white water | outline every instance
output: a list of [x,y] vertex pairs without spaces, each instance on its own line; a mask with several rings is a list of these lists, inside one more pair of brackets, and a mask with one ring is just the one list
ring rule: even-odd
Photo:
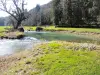
[[17,40],[12,40],[6,39],[0,40],[0,55],[7,55],[17,52],[24,50],[30,50],[33,46],[35,44],[41,42],[37,39],[32,37],[26,37],[21,40],[19,40],[15,39]]

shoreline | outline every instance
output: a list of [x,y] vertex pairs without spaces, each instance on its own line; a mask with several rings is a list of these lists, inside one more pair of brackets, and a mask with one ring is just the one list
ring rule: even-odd
[[86,37],[90,36],[88,37],[92,36],[92,38],[98,38],[99,40],[100,36],[100,33],[92,32],[83,32],[71,31],[49,31],[51,32],[64,33],[73,34],[83,36],[88,36]]

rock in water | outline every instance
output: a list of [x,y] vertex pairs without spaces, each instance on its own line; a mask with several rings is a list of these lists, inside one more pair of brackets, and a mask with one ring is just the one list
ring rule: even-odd
[[24,38],[24,35],[19,35],[18,34],[17,39],[21,39]]
[[37,26],[36,31],[43,31],[43,28],[39,27],[38,28]]

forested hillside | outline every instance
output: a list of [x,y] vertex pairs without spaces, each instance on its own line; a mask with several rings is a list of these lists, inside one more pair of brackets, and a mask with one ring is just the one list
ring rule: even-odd
[[51,1],[50,3],[43,5],[42,6],[38,5],[34,8],[29,11],[30,14],[28,19],[23,23],[26,25],[48,25],[53,24],[53,5]]
[[[36,12],[37,8],[35,8],[30,11],[31,15],[31,17],[24,23],[27,25],[37,25],[41,24],[42,25],[46,25],[55,24],[56,26],[67,27],[99,27],[100,21],[100,0],[53,0],[53,1],[45,5],[39,7],[40,6],[38,6],[40,9],[41,10],[37,11]],[[40,14],[40,18],[39,16]]]
[[53,0],[54,10],[54,14],[55,18],[54,21],[57,26],[62,26],[77,27],[99,27],[100,21],[100,7],[99,3],[100,5],[100,0]]
[[48,3],[49,4],[41,5],[43,6],[38,5],[34,8],[29,11],[29,18],[24,21],[23,24],[24,25],[32,25],[30,26],[39,25],[50,25],[52,24],[59,27],[98,27],[96,28],[100,27],[99,25],[100,23],[100,0],[54,0]]

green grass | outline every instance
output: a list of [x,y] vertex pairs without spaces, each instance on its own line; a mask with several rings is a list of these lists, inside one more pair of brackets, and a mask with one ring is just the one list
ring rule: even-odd
[[[56,28],[53,26],[49,26],[47,27],[43,27],[45,31],[69,31],[82,32],[91,32],[100,33],[100,29],[94,28],[63,28],[59,27],[61,28]],[[25,29],[28,30],[35,30],[37,28],[35,27],[30,27],[26,26]]]
[[[49,27],[41,26],[43,27],[45,31],[69,31],[82,32],[91,32],[100,33],[100,29],[96,28],[60,28],[62,27],[58,28],[59,27],[55,28],[54,26],[47,26]],[[33,30],[33,32],[36,28],[37,27],[28,26],[24,26],[25,30]],[[4,28],[9,28],[9,26],[0,26],[0,31],[5,31],[6,29]]]
[[40,70],[40,74],[44,73],[42,74],[45,75],[100,75],[99,68],[100,70],[100,66],[98,66],[99,63],[95,62],[96,58],[93,56],[96,56],[96,54],[91,52],[87,52],[75,51],[77,52],[63,50],[62,51],[55,54],[48,54],[44,56],[41,58],[40,59],[38,63],[38,67]]
[[0,26],[0,32],[5,31],[6,26],[5,28],[5,26]]
[[8,28],[9,27],[1,26],[0,27],[0,38],[1,36],[5,36],[4,30],[5,31],[7,30],[4,28]]
[[[16,75],[14,74],[20,75],[18,74],[25,75],[100,75],[100,51],[96,51],[92,49],[91,51],[86,47],[82,49],[83,48],[79,48],[80,46],[80,44],[78,43],[62,42],[49,42],[51,43],[46,43],[39,45],[31,52],[30,53],[29,57],[27,57],[23,59],[19,60],[21,61],[15,62],[17,63],[9,68],[9,70],[4,74],[7,75],[5,74],[12,75]],[[78,48],[77,51],[75,48]],[[72,46],[73,48],[71,48]]]
[[0,37],[11,36],[9,35],[13,36],[11,35],[16,36],[23,35],[23,33],[18,31],[9,33],[4,32],[10,30],[8,29],[12,27],[8,26],[0,26]]

